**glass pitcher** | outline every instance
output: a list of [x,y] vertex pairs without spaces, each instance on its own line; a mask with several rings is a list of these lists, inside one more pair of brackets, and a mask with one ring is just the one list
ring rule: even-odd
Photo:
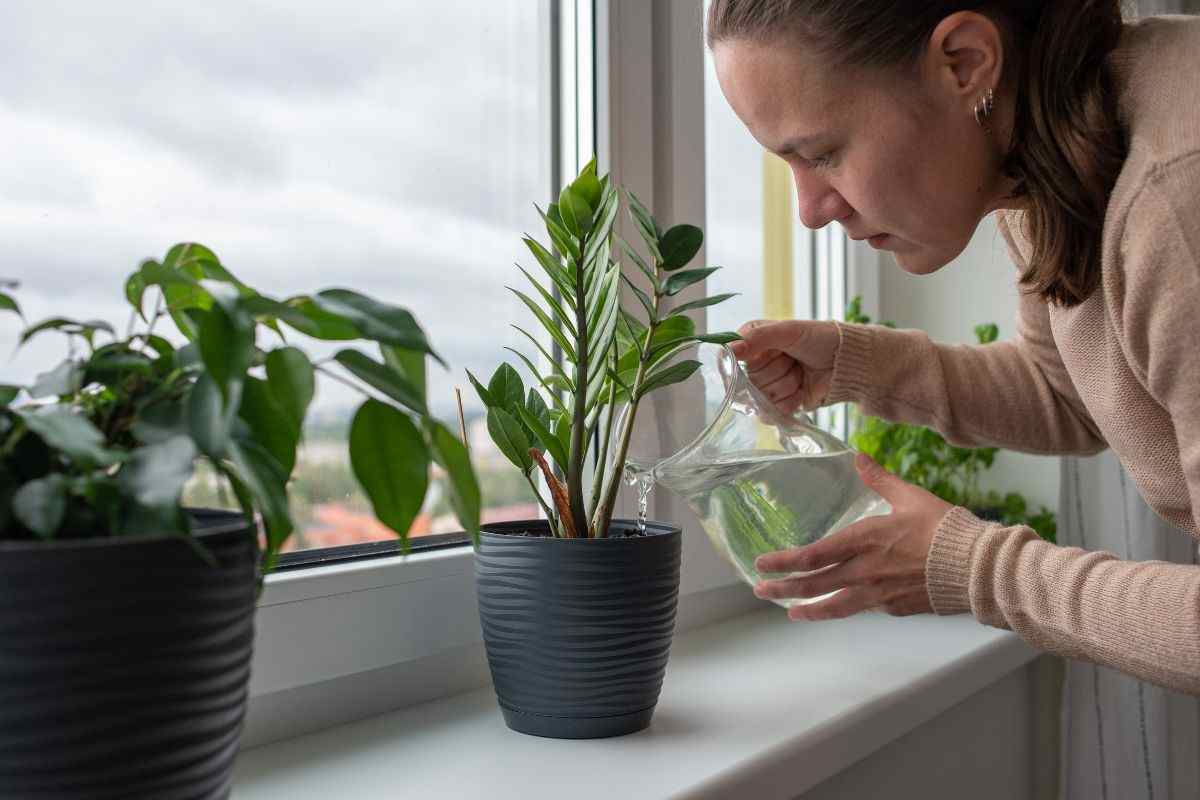
[[[753,566],[758,555],[808,544],[866,516],[885,514],[891,510],[885,501],[861,482],[854,466],[855,451],[837,437],[817,427],[806,413],[784,414],[752,384],[743,368],[727,345],[700,344],[693,356],[702,366],[675,391],[704,398],[703,411],[672,415],[670,436],[634,435],[625,464],[627,477],[642,479],[645,493],[651,484],[663,487],[681,496],[700,520],[708,536],[749,584],[785,575],[759,572]],[[637,428],[652,416],[648,396],[638,413]],[[774,600],[785,607],[821,598]],[[672,442],[687,443],[674,452],[654,452],[672,448]]]

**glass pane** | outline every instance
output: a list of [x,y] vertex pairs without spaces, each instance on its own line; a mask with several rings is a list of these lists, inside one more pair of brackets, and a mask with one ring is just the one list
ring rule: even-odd
[[[485,382],[507,346],[523,342],[508,323],[527,323],[528,313],[503,286],[513,280],[513,261],[523,258],[520,233],[538,227],[534,204],[546,201],[550,182],[549,37],[542,4],[533,0],[441,0],[436,3],[388,3],[375,0],[210,0],[204,3],[150,3],[134,0],[95,3],[6,0],[0,7],[0,177],[0,277],[21,281],[17,295],[32,321],[52,315],[105,319],[123,329],[130,313],[122,294],[123,280],[143,257],[160,257],[175,241],[205,242],[244,281],[280,297],[332,286],[350,287],[413,310],[452,371],[430,364],[429,400],[437,415],[458,429],[454,387],[462,387],[468,433],[491,519],[537,517],[536,505],[521,475],[504,461],[487,435],[479,401],[464,374],[467,367]],[[290,494],[299,529],[292,548],[331,546],[391,536],[373,518],[350,473],[344,438],[358,397],[343,384],[322,380]],[[17,338],[14,324],[0,324],[3,379],[25,382],[66,354],[63,339],[45,334],[8,359]],[[436,480],[414,534],[459,530],[438,490]],[[200,476],[190,500],[214,505],[222,499]],[[335,349],[300,341],[315,358]]]

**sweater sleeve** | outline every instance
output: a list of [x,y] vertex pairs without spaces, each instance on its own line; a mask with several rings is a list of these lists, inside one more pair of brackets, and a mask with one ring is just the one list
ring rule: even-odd
[[[841,339],[827,402],[855,401],[865,413],[890,420],[933,427],[954,444],[962,446],[994,445],[1025,452],[1044,454],[1093,454],[1107,446],[1076,392],[1055,345],[1046,306],[1037,296],[1021,295],[1016,335],[1012,340],[980,346],[934,344],[923,331],[838,323]],[[1000,226],[1015,260],[1023,258],[1003,219]]]
[[972,613],[981,623],[1014,631],[1040,650],[1110,666],[1156,684],[1192,694],[1200,694],[1200,567],[1156,561],[1125,562],[1108,553],[1051,545],[1025,526],[1004,527],[981,521],[963,508],[950,510],[939,524],[927,561],[927,586],[935,614]]

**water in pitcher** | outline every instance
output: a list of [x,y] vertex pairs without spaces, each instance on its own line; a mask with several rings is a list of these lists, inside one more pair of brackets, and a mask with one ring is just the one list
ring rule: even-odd
[[[854,451],[812,454],[765,452],[728,453],[708,463],[670,466],[666,464],[653,472],[653,482],[684,497],[719,550],[723,551],[745,580],[751,584],[786,575],[756,571],[753,563],[759,555],[809,544],[862,517],[888,512],[888,505],[859,481],[854,465]],[[785,606],[813,600],[788,599],[775,601]]]

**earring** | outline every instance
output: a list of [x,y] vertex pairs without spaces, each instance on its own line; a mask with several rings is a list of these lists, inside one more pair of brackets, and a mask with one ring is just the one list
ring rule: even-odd
[[974,114],[977,124],[986,132],[990,132],[990,119],[994,106],[994,91],[989,87],[974,107]]

